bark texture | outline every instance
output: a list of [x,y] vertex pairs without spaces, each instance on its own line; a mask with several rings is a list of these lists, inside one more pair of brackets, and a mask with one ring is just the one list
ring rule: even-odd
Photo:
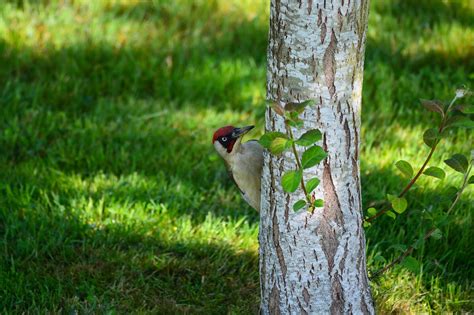
[[[271,0],[270,34],[268,53],[267,94],[268,99],[283,103],[315,99],[317,104],[303,112],[302,117],[305,122],[303,130],[293,130],[296,138],[306,130],[317,128],[324,134],[320,144],[328,151],[329,156],[322,164],[304,172],[306,180],[315,176],[321,179],[321,183],[315,191],[316,198],[324,199],[324,208],[317,208],[313,214],[306,211],[293,212],[292,207],[294,201],[305,198],[301,192],[288,195],[281,190],[280,180],[284,170],[296,168],[291,152],[277,158],[265,152],[262,185],[260,237],[261,310],[263,314],[309,314],[374,313],[366,269],[364,232],[362,226],[362,218],[359,165],[360,110],[364,55],[369,0]],[[285,132],[284,121],[269,108],[266,114],[266,130]]]

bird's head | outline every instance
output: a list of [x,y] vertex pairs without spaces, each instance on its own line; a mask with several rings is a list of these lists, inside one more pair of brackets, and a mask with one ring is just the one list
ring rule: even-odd
[[221,157],[227,160],[233,153],[237,152],[241,143],[242,137],[244,135],[249,131],[255,127],[253,126],[248,126],[239,128],[231,126],[227,126],[220,128],[214,133],[212,141],[215,148]]

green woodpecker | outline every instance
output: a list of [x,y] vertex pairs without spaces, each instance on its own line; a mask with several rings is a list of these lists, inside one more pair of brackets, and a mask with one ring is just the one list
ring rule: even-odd
[[242,136],[255,127],[253,126],[238,128],[231,126],[226,126],[217,130],[213,136],[213,144],[219,155],[223,158],[231,178],[240,190],[243,197],[249,205],[258,211],[260,210],[261,179],[261,175],[263,163],[263,148],[256,140],[252,140],[242,143]]

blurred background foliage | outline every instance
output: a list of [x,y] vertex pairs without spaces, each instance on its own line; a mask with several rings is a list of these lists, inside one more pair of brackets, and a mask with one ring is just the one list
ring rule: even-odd
[[[210,144],[213,131],[224,124],[256,124],[259,128],[251,137],[257,137],[262,132],[264,116],[266,59],[269,1],[243,0],[65,1],[1,1],[0,8],[0,312],[60,312],[101,313],[105,312],[198,313],[257,313],[259,300],[258,256],[258,216],[239,196]],[[474,86],[474,5],[472,1],[410,0],[371,0],[363,98],[361,165],[364,204],[384,198],[386,193],[397,193],[406,181],[392,164],[401,158],[419,166],[428,150],[421,138],[424,129],[435,125],[437,117],[421,108],[418,98],[451,99],[457,86]],[[443,239],[430,240],[413,254],[422,264],[415,267],[398,266],[372,285],[378,312],[473,312],[473,190],[469,188],[453,213],[457,219],[443,230]],[[453,173],[443,182],[425,179],[407,196],[411,208],[395,221],[385,216],[367,230],[369,269],[375,269],[400,252],[403,244],[411,244],[427,227],[420,213],[445,211],[450,202],[442,198],[450,185],[460,186],[461,176]],[[469,154],[473,137],[464,130],[453,130],[434,157],[432,165],[442,166],[442,160],[457,152]]]

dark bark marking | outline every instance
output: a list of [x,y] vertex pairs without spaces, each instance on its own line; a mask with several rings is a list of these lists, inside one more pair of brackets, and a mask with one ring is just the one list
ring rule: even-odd
[[321,44],[323,44],[325,39],[327,30],[326,23],[324,23],[321,25],[320,38]]
[[[350,206],[349,210],[351,213],[351,215],[355,215],[354,214],[353,208],[355,207],[355,201],[352,193],[350,188],[350,184],[348,183],[346,187],[347,187],[347,192],[349,196],[349,206]],[[354,173],[353,174],[354,176]]]
[[[336,222],[341,227],[344,223],[339,198],[336,191],[332,176],[330,164],[328,158],[324,159],[323,180],[323,185],[325,205],[324,208],[324,217],[332,220]],[[323,147],[325,151],[328,151],[327,140],[327,136],[328,135],[324,134],[323,139]]]
[[308,15],[310,15],[312,11],[312,4],[313,0],[308,0]]
[[262,256],[262,263],[260,279],[261,287],[261,293],[266,292],[265,281],[264,279],[266,279],[266,264],[267,266],[265,252],[264,250],[260,250],[260,252]]
[[317,230],[317,234],[321,236],[321,243],[323,251],[328,261],[329,271],[330,274],[334,266],[334,258],[339,243],[338,238],[337,231],[331,227],[330,222],[334,222],[339,226],[343,226],[343,220],[339,201],[331,175],[331,170],[327,160],[324,164],[323,177],[324,201],[323,217]]
[[330,308],[330,313],[333,314],[343,314],[344,306],[343,290],[338,276],[336,274],[336,278],[332,280],[332,300]]
[[322,9],[319,9],[318,12],[317,26],[319,27],[321,25],[322,21]]
[[270,294],[269,303],[269,310],[270,314],[280,315],[281,314],[280,309],[280,293],[278,289],[276,284],[275,283]]
[[334,83],[335,79],[336,67],[335,52],[336,54],[337,41],[336,36],[333,29],[331,35],[331,39],[329,44],[324,54],[323,59],[324,71],[325,75],[326,85],[328,87],[331,98],[334,96],[336,89]]
[[[339,269],[340,271],[344,270],[345,260],[346,260],[346,256],[344,255],[339,263]],[[344,253],[347,253],[348,251],[348,242],[346,242],[344,248]]]
[[344,124],[344,128],[346,135],[345,144],[346,154],[349,159],[350,153],[350,145],[351,135],[348,122],[347,119],[345,119]]
[[347,103],[352,113],[353,127],[355,135],[354,133],[354,135],[355,159],[358,160],[359,148],[359,139],[358,128],[357,121],[356,119],[354,110],[350,107],[349,103]]
[[354,89],[355,76],[356,72],[356,66],[354,65],[352,69],[351,85],[351,88]]
[[365,295],[362,295],[361,304],[361,309],[363,314],[370,314],[367,303],[366,303],[365,299]]
[[276,210],[273,214],[272,222],[273,240],[273,241],[277,255],[282,272],[283,278],[284,279],[285,279],[287,270],[287,267],[284,258],[283,252],[280,245],[280,234],[277,217],[276,212]]
[[[308,315],[308,313],[303,307],[301,304],[300,300],[301,299],[297,298],[298,304],[300,308],[300,314],[303,315]],[[290,309],[289,312],[290,314]]]
[[361,208],[361,192],[359,176],[359,168],[357,162],[355,158],[351,158],[352,162],[352,175],[355,179],[356,183],[356,185],[359,197],[358,203],[358,207]]
[[303,297],[305,302],[307,303],[305,304],[309,304],[310,299],[310,295],[307,289],[305,287],[302,292]]
[[343,31],[342,30],[343,24],[343,15],[340,8],[339,7],[337,14],[338,14],[337,19],[337,23],[339,26],[339,32]]

